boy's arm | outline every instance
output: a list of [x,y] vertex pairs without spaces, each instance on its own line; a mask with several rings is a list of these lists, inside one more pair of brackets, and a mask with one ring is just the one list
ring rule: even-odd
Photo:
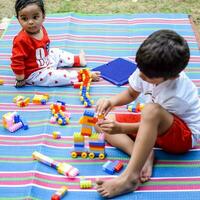
[[98,123],[98,125],[101,129],[104,132],[108,134],[114,134],[118,133],[123,134],[131,134],[131,135],[135,133],[137,133],[139,127],[139,123],[125,123],[117,122],[116,120],[112,119],[106,119]]
[[110,99],[111,103],[113,107],[115,106],[119,106],[128,104],[135,100],[138,96],[139,96],[140,92],[138,92],[131,87],[129,85],[128,89],[119,94],[116,95]]
[[138,97],[140,93],[135,90],[129,86],[127,90],[126,90],[121,93],[114,96],[109,99],[102,99],[98,100],[96,107],[96,111],[97,115],[102,114],[105,116],[106,116],[111,109],[116,106],[126,105],[127,104],[133,101]]

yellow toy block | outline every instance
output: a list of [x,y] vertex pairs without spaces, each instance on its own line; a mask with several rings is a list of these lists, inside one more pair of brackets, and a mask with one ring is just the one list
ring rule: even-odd
[[0,85],[3,85],[4,84],[4,80],[0,79]]
[[80,182],[80,187],[81,189],[85,189],[92,188],[92,181],[90,180],[81,179]]
[[49,95],[47,94],[37,94],[33,97],[32,102],[36,104],[41,104],[42,102],[41,101],[43,100],[48,101],[49,97]]
[[23,96],[17,95],[19,96],[17,96],[13,98],[13,102],[16,103],[20,101],[25,99],[25,97]]
[[80,134],[82,133],[77,132],[79,133],[75,132],[73,136],[74,140],[74,142],[84,142],[85,140],[84,136],[82,135]]

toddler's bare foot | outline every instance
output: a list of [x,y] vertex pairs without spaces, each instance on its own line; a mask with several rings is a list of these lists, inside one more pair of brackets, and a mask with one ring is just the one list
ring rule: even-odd
[[149,156],[144,165],[140,173],[140,181],[143,183],[149,181],[150,178],[152,174],[152,170],[154,161],[154,152],[152,151]]
[[80,62],[80,66],[86,66],[87,63],[85,57],[85,53],[82,49],[79,54]]
[[96,180],[96,188],[97,192],[99,192],[102,197],[109,198],[113,197],[126,193],[131,192],[136,190],[139,184],[139,179],[134,179],[130,180],[130,178],[126,178],[123,176],[119,176],[119,177],[109,180],[104,181],[102,180]]
[[91,77],[93,82],[98,82],[99,81],[101,76],[101,72],[99,71],[94,71],[92,72],[91,73]]

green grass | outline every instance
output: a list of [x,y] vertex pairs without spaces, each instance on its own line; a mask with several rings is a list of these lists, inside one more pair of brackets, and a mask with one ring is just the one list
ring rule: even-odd
[[[76,12],[88,14],[102,14],[107,13],[105,14],[120,13],[184,13],[189,14],[193,17],[194,21],[200,31],[200,0],[138,0],[135,3],[134,0],[44,0],[46,8],[46,12],[49,13],[72,12]],[[0,9],[0,20],[4,17],[11,17],[15,14],[14,11],[14,6],[15,0],[1,0]]]

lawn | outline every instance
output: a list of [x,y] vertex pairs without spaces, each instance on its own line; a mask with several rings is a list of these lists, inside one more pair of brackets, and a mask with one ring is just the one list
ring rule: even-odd
[[[104,13],[108,14],[115,13],[150,13],[148,12],[157,13],[186,13],[192,15],[194,21],[198,28],[200,33],[200,0],[45,0],[46,11],[47,13],[70,12],[76,12],[89,14],[96,13],[100,14]],[[15,0],[1,0],[0,9],[0,20],[4,17],[11,17],[15,14],[14,11],[14,6]]]

